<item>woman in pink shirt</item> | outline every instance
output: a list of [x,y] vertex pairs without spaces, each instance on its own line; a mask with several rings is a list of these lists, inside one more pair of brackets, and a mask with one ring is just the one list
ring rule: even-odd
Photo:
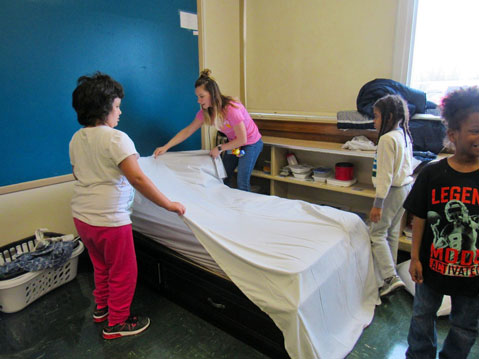
[[227,136],[229,142],[215,147],[210,151],[210,155],[214,158],[218,157],[222,152],[240,148],[244,151],[244,155],[240,157],[231,154],[225,153],[223,161],[228,177],[225,182],[229,186],[235,169],[238,166],[237,183],[238,190],[250,191],[250,176],[257,159],[263,148],[263,143],[258,128],[243,105],[231,97],[221,94],[218,84],[210,75],[211,71],[205,68],[201,73],[195,84],[195,93],[201,106],[193,121],[186,127],[176,134],[166,145],[157,148],[154,152],[155,158],[166,152],[172,147],[187,139],[205,123],[216,128]]

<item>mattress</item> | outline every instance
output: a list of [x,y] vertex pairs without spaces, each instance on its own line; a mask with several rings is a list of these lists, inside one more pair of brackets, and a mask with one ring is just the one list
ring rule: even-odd
[[206,151],[166,153],[158,158],[140,158],[140,166],[164,194],[172,200],[183,202],[187,212],[181,217],[167,212],[148,201],[140,194],[136,194],[132,213],[133,229],[155,239],[211,270],[220,269],[250,300],[271,317],[284,336],[286,349],[291,358],[343,358],[352,350],[363,329],[372,321],[375,306],[379,302],[367,227],[357,215],[325,206],[314,205],[306,202],[245,192],[229,188],[222,183],[221,176],[224,171],[221,164],[211,159]]
[[133,229],[140,233],[189,259],[195,264],[228,280],[227,276],[195,236],[191,230],[179,216],[162,208],[157,207],[150,202],[143,198],[139,200],[140,195],[137,195],[131,216]]

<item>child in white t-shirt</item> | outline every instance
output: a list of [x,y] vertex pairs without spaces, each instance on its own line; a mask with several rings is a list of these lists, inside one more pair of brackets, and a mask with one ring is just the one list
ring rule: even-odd
[[72,103],[77,115],[79,123],[84,127],[76,132],[72,138],[69,146],[70,158],[75,179],[72,203],[72,211],[76,228],[87,249],[94,268],[95,288],[93,292],[96,304],[96,308],[93,317],[95,322],[102,322],[108,319],[108,324],[103,331],[103,338],[110,339],[137,334],[147,329],[150,323],[149,317],[132,316],[130,310],[137,279],[137,267],[130,216],[130,208],[134,195],[133,187],[154,203],[181,216],[185,213],[185,207],[180,203],[171,201],[159,191],[149,178],[143,173],[138,163],[139,156],[131,139],[125,133],[114,129],[118,124],[121,112],[120,105],[124,94],[122,86],[108,75],[99,73],[93,75],[80,77],[72,96]]
[[378,144],[373,166],[372,180],[376,190],[374,202],[370,212],[370,218],[371,222],[370,231],[371,246],[374,259],[381,277],[384,282],[379,291],[380,296],[384,296],[405,285],[396,273],[396,269],[400,226],[401,219],[404,213],[403,203],[409,192],[413,181],[412,154],[412,147],[411,136],[408,125],[409,117],[407,106],[404,100],[399,95],[388,95],[376,101],[373,107],[375,127],[378,131]]

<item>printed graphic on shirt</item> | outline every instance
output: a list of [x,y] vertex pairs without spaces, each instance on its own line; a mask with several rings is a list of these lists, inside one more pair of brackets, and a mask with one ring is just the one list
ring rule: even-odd
[[477,248],[477,239],[479,227],[479,216],[475,215],[470,215],[468,209],[464,203],[457,199],[448,200],[444,208],[444,217],[434,211],[429,211],[426,215],[434,236],[431,246],[429,265],[432,270],[448,276],[465,277],[474,277],[479,276],[479,252]]
[[229,122],[228,120],[224,119],[221,128],[220,125],[220,120],[218,116],[215,120],[215,125],[218,130],[223,131],[228,130],[226,129],[231,129],[232,127]]

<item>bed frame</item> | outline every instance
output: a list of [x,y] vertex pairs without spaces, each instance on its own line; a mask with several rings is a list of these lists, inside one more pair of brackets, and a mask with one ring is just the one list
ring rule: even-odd
[[285,359],[289,358],[284,346],[284,339],[282,333],[276,326],[269,316],[262,311],[253,303],[230,281],[201,267],[190,260],[155,241],[138,232],[133,231],[138,265],[138,276],[139,280],[161,293],[167,298],[237,338],[252,346],[263,353],[277,359]]

